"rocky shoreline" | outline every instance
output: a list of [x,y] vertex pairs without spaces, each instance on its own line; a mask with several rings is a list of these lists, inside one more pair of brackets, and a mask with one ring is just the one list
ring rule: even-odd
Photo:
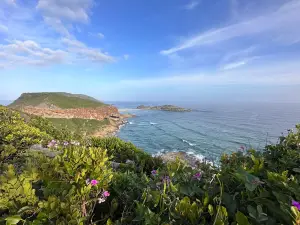
[[109,137],[116,136],[116,134],[121,128],[123,126],[128,123],[127,119],[130,118],[135,117],[135,115],[131,114],[121,114],[117,115],[111,116],[108,118],[111,124],[107,125],[96,132],[91,136],[98,137]]
[[186,154],[188,153],[181,151],[177,152],[170,152],[164,153],[158,156],[166,163],[175,161],[178,159],[185,162],[190,166],[193,167],[197,167],[199,164],[204,163],[212,165],[215,164],[204,157],[203,159],[201,159],[198,158],[194,155]]

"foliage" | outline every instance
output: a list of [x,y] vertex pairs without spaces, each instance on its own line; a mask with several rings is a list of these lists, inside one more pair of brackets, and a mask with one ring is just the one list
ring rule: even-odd
[[21,95],[18,99],[8,106],[18,108],[26,106],[37,106],[41,104],[51,104],[55,106],[63,109],[72,108],[77,108],[100,107],[105,105],[105,104],[91,97],[83,95],[77,95],[61,92],[46,92],[42,93],[25,93]]
[[69,119],[63,118],[49,118],[49,119],[53,125],[59,129],[64,129],[75,134],[88,135],[94,134],[94,133],[102,127],[110,124],[110,121],[107,119],[101,120],[101,121],[93,119],[89,119],[73,118]]
[[39,143],[43,140],[49,139],[50,137],[49,135],[41,131],[37,128],[31,126],[24,122],[24,119],[20,115],[20,114],[5,107],[0,106],[0,168],[3,163],[17,156],[30,146]]
[[[217,225],[247,225],[300,224],[300,188],[299,184],[300,174],[300,126],[297,126],[295,132],[291,131],[275,145],[266,146],[263,151],[241,148],[238,152],[222,156],[217,168],[201,162],[197,168],[192,168],[180,160],[164,164],[161,159],[153,157],[129,143],[116,138],[108,138],[74,139],[71,133],[60,132],[47,120],[35,118],[26,123],[19,114],[2,107],[0,111],[1,118],[0,127],[1,155],[11,155],[2,166],[2,172],[0,176],[0,224],[70,224],[153,225],[182,225],[206,224]],[[49,139],[56,138],[47,145],[57,153],[54,158],[49,158],[45,154],[26,151],[30,145]],[[118,164],[119,168],[112,165]]]

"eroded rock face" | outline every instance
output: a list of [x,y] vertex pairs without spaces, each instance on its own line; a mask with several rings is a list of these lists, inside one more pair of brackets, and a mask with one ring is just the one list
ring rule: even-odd
[[54,109],[48,108],[30,107],[26,107],[22,108],[22,111],[34,115],[51,118],[77,118],[88,119],[103,120],[103,119],[111,117],[111,115],[118,116],[120,115],[117,108],[113,106],[102,106],[104,107],[92,108],[86,108],[64,109]]

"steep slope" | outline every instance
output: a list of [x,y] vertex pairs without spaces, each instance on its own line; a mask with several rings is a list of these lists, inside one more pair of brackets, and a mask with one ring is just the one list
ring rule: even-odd
[[73,94],[62,92],[43,92],[39,93],[23,93],[19,98],[8,106],[14,108],[33,107],[53,109],[62,109],[83,108],[94,108],[103,106],[107,105],[101,102],[96,99],[89,96],[78,94]]

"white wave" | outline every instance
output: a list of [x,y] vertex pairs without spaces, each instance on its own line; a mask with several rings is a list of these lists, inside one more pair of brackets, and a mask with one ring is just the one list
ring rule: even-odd
[[134,122],[129,122],[130,125],[134,124]]
[[164,149],[159,150],[157,153],[153,153],[152,155],[153,157],[157,157],[162,155],[166,153],[166,150]]
[[191,146],[195,146],[196,144],[189,142],[186,140],[182,139],[183,142],[189,144]]
[[150,122],[151,125],[156,125],[158,123]]

